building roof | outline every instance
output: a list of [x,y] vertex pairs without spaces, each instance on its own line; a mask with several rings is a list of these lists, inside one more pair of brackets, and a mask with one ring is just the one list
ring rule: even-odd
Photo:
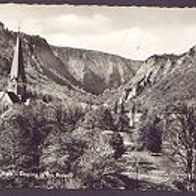
[[0,92],[0,104],[5,103],[10,103],[8,104],[12,103],[10,104],[19,103],[20,103],[20,99],[19,98],[15,93],[11,92]]
[[14,93],[12,92],[7,92],[7,93],[9,97],[13,103],[19,103],[20,101],[19,97]]

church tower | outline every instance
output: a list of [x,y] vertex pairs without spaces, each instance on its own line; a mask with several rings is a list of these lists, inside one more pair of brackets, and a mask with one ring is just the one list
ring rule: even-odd
[[19,99],[21,102],[25,102],[26,100],[26,82],[27,84],[26,78],[23,61],[23,53],[22,49],[21,36],[19,32],[17,35],[16,44],[14,50],[14,54],[12,62],[11,70],[10,74],[10,78],[8,84],[8,93],[10,92],[15,94]]

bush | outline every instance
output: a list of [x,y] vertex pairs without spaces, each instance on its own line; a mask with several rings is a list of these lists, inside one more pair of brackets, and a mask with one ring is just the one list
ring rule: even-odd
[[92,130],[91,137],[85,138],[80,138],[85,141],[86,141],[87,146],[84,150],[84,154],[78,158],[75,162],[73,169],[73,172],[75,176],[81,179],[81,181],[86,188],[95,189],[99,187],[100,189],[102,186],[102,180],[101,180],[103,176],[109,173],[113,173],[117,172],[121,169],[119,163],[113,158],[114,150],[110,144],[109,142],[111,138],[111,136],[100,134],[100,130],[94,129],[96,130]]
[[114,151],[114,158],[117,159],[121,157],[121,156],[125,151],[125,149],[122,136],[118,133],[114,133],[112,136],[111,140],[110,141],[110,145],[113,147]]
[[162,140],[161,133],[160,129],[159,129],[154,125],[148,125],[150,126],[146,127],[146,139],[145,144],[147,149],[151,151],[151,152],[158,153],[160,152],[162,148],[161,149],[162,145]]
[[114,130],[115,128],[113,122],[113,118],[111,112],[108,108],[102,107],[100,107],[95,110],[92,110],[86,113],[85,118],[84,124],[86,128],[92,129],[93,128],[98,128],[104,130]]
[[147,121],[147,122],[140,130],[140,135],[141,133],[139,140],[143,145],[143,147],[150,151],[154,153],[159,153],[162,149],[162,131],[158,125],[159,121],[157,117],[155,117],[153,121],[152,119],[152,122]]

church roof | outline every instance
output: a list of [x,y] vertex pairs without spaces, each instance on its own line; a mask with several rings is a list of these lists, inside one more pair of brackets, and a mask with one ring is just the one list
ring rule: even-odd
[[12,103],[12,104],[16,103],[20,103],[20,100],[18,96],[13,92],[0,92],[0,104],[5,103]]
[[7,92],[7,93],[9,97],[13,103],[19,103],[20,101],[19,97],[13,92]]

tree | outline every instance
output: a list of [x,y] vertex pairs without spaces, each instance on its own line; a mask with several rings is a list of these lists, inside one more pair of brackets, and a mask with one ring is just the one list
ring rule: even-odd
[[139,141],[142,142],[144,148],[145,148],[150,151],[154,153],[159,153],[162,149],[162,131],[159,125],[159,123],[160,119],[156,116],[154,117],[150,117],[153,119],[151,120],[148,119],[144,125],[143,127],[142,125],[140,132],[140,136]]
[[165,126],[165,138],[167,139],[169,147],[169,155],[173,157],[175,162],[176,162],[178,167],[180,167],[181,171],[183,171],[185,177],[186,187],[187,190],[196,190],[196,186],[195,188],[196,182],[196,112],[195,107],[184,103],[183,104],[170,106],[167,115]]
[[147,127],[146,136],[146,148],[152,152],[157,153],[159,153],[160,152],[162,148],[162,145],[161,130],[153,123],[151,124]]
[[114,115],[115,114],[113,118],[115,119],[113,120],[114,122],[115,129],[121,132],[126,131],[128,131],[130,127],[129,126],[129,116],[128,118],[127,114],[128,110],[127,112],[124,101],[121,101],[123,102],[118,105],[118,102],[115,103],[114,111]]
[[86,113],[84,121],[85,126],[90,129],[99,128],[102,130],[115,130],[114,122],[113,117],[110,110],[107,108],[103,106],[101,106],[94,110],[92,110]]
[[114,159],[116,159],[116,160],[121,157],[121,155],[125,152],[125,148],[122,136],[118,133],[116,133],[114,132],[112,136],[110,141],[110,145],[113,147],[114,151]]
[[78,177],[86,188],[95,189],[102,189],[107,186],[107,182],[105,180],[105,176],[112,173],[118,173],[121,169],[122,171],[121,164],[113,158],[114,150],[112,146],[110,145],[109,141],[111,137],[111,136],[103,134],[100,134],[100,130],[98,129],[93,129],[95,130],[90,130],[91,134],[90,138],[88,134],[86,135],[80,136],[81,141],[85,141],[86,143],[84,150],[84,152],[75,162],[71,162],[73,166],[72,171],[73,172],[75,177]]

